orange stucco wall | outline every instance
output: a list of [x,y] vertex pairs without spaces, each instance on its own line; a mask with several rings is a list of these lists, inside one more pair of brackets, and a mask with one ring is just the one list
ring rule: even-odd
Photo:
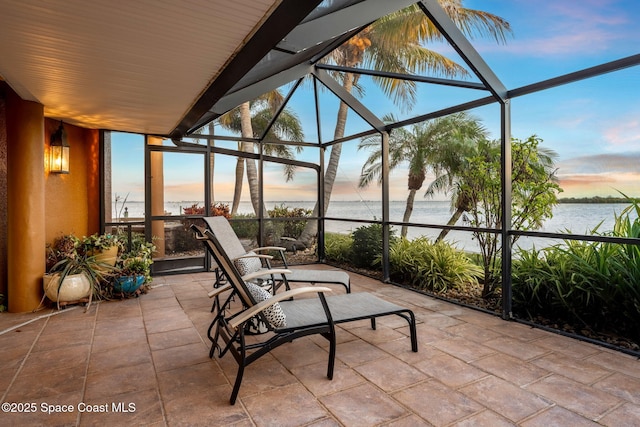
[[17,312],[30,311],[37,307],[42,291],[42,277],[45,268],[44,249],[44,232],[45,222],[44,201],[45,197],[44,182],[44,131],[43,106],[37,102],[21,100],[15,93],[8,91],[6,98],[7,171],[7,295],[9,311]]
[[[46,219],[45,230],[45,238],[47,242],[51,242],[60,235],[73,233],[78,236],[89,235],[100,231],[99,219],[100,215],[99,172],[99,131],[82,128],[65,123],[64,125],[70,147],[70,174],[52,174],[48,172],[48,158],[45,159],[45,187],[46,191],[45,204]],[[45,119],[45,136],[51,135],[59,125],[59,121]],[[48,156],[49,141],[47,136],[45,144],[45,150]]]
[[3,296],[7,296],[7,276],[8,272],[7,263],[7,246],[8,234],[7,223],[8,209],[7,204],[8,196],[7,192],[8,188],[7,149],[8,151],[6,121],[6,98],[7,88],[6,83],[0,80],[0,292]]
[[36,308],[42,295],[42,276],[45,266],[45,244],[64,234],[90,235],[100,230],[100,216],[99,131],[82,128],[64,123],[70,146],[70,173],[66,175],[50,174],[48,170],[49,138],[59,125],[59,121],[44,118],[44,107],[35,102],[21,100],[4,81],[0,82],[0,176],[0,265],[0,293],[4,293],[9,304],[9,310],[14,312],[29,311]]

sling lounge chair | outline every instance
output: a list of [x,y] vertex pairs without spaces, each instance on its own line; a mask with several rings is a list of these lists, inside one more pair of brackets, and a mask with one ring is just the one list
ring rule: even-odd
[[[244,258],[247,268],[242,274],[254,273],[260,269],[271,269],[269,261],[271,257],[262,253],[266,251],[278,251],[286,269],[288,268],[285,252],[285,248],[276,246],[263,247],[254,249],[248,253],[235,233],[228,220],[223,216],[204,217],[207,228],[217,237],[228,257],[238,265]],[[278,283],[283,283],[288,290],[290,283],[331,284],[342,285],[350,294],[350,279],[348,274],[342,271],[301,269],[292,271],[285,275],[275,274],[270,277],[263,275],[262,279],[271,279]],[[260,264],[260,259],[264,260],[264,265]]]
[[[336,353],[335,324],[366,319],[370,319],[374,330],[376,317],[394,314],[407,320],[410,330],[412,352],[418,352],[415,316],[411,310],[388,302],[368,293],[354,293],[327,296],[323,294],[332,290],[324,287],[309,287],[297,288],[273,295],[250,282],[264,272],[241,276],[234,264],[227,255],[218,239],[208,230],[192,225],[191,227],[227,278],[227,283],[208,293],[210,297],[215,298],[214,307],[216,307],[214,318],[209,328],[208,336],[212,343],[210,357],[218,350],[219,357],[223,357],[227,352],[231,353],[238,364],[238,371],[230,400],[231,405],[235,403],[241,383],[244,368],[274,348],[300,337],[318,333],[329,340],[329,358],[327,372],[327,377],[332,380]],[[249,345],[245,339],[248,328],[257,317],[265,324],[271,333],[265,341]],[[235,311],[231,309],[231,299],[238,297],[243,308]],[[317,293],[317,298],[291,299],[305,293]],[[290,274],[287,269],[278,269],[267,272],[267,274]],[[222,294],[229,290],[231,291],[221,303]]]

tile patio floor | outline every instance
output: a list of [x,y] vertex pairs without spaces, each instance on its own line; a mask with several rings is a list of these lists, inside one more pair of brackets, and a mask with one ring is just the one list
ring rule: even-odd
[[[327,350],[323,338],[307,338],[282,346],[247,369],[237,405],[228,405],[236,365],[229,358],[209,360],[206,330],[212,315],[206,292],[211,289],[213,274],[203,273],[154,278],[155,289],[137,299],[94,304],[86,314],[80,306],[50,315],[51,311],[0,315],[0,390],[2,402],[35,403],[35,413],[0,413],[0,426],[60,425],[257,426],[423,426],[586,426],[591,425],[640,426],[640,362],[635,357],[500,319],[352,274],[353,292],[368,291],[414,309],[418,322],[419,353],[411,353],[406,322],[398,318],[380,319],[377,332],[370,330],[367,322],[356,322],[338,327],[337,367],[333,382],[325,379]],[[71,412],[43,413],[50,404],[55,412],[70,404]],[[106,409],[110,412],[88,412]]]

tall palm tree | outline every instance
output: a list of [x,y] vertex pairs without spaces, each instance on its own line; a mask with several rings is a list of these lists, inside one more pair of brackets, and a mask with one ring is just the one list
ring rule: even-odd
[[[219,122],[223,127],[240,133],[245,138],[259,137],[263,134],[283,101],[282,95],[277,90],[268,93],[253,101],[242,104],[220,118]],[[247,172],[251,201],[256,215],[262,210],[263,216],[268,216],[265,206],[260,206],[258,173],[256,164],[253,159],[246,159],[239,157],[236,164],[234,196],[231,213],[236,214],[241,196],[245,165]],[[287,108],[284,108],[264,139],[271,141],[302,141],[304,137],[301,125],[297,116]],[[289,159],[293,158],[293,152],[289,146],[282,144],[265,144],[262,151],[266,154]],[[252,142],[244,141],[238,143],[240,151],[254,153],[256,145]],[[285,176],[287,181],[293,178],[295,168],[291,165],[285,165]],[[299,152],[302,148],[298,147],[295,151]]]
[[[408,163],[408,188],[409,192],[403,217],[403,222],[409,222],[413,209],[416,193],[422,188],[429,168],[438,176],[452,176],[460,171],[458,169],[462,164],[461,156],[468,151],[468,147],[475,144],[480,140],[486,138],[487,132],[478,119],[464,112],[431,120],[413,126],[408,130],[403,128],[394,130],[391,134],[389,140],[389,170]],[[357,148],[373,150],[364,164],[362,170],[359,186],[364,188],[374,180],[382,181],[382,160],[379,136],[365,137]],[[408,227],[402,225],[401,236],[406,238]],[[387,115],[383,120],[393,122],[398,121],[391,115]]]
[[[340,66],[352,67],[361,66],[377,70],[410,74],[430,72],[448,77],[463,76],[467,74],[464,68],[447,58],[423,46],[426,41],[443,41],[443,37],[431,22],[417,6],[413,5],[378,20],[336,49],[325,60]],[[510,32],[509,23],[496,15],[462,7],[463,0],[439,0],[445,11],[467,36],[488,36],[499,42],[505,42],[505,34]],[[373,81],[403,110],[410,109],[416,102],[416,83],[411,81],[373,77]],[[324,204],[325,212],[328,207],[341,155],[341,144],[334,144],[332,148],[325,173],[324,192]],[[308,248],[315,239],[317,232],[317,222],[309,220],[296,245]],[[359,75],[352,73],[336,73],[335,76],[347,92],[361,89],[358,85]],[[348,108],[345,103],[341,101],[337,114],[337,122],[333,139],[343,138],[345,130]],[[320,215],[317,203],[313,215]]]

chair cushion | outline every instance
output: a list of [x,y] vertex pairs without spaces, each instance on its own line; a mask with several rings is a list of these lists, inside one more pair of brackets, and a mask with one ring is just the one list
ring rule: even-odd
[[[262,264],[260,258],[256,256],[252,257],[237,258],[235,261],[234,259],[234,264],[241,276],[252,273],[256,272],[262,268]],[[252,251],[245,255],[257,255]]]
[[[271,325],[276,328],[285,327],[286,325],[286,316],[278,302],[263,311],[264,316]],[[254,283],[246,282],[247,288],[254,300],[258,303],[269,299],[272,295],[267,291]]]

